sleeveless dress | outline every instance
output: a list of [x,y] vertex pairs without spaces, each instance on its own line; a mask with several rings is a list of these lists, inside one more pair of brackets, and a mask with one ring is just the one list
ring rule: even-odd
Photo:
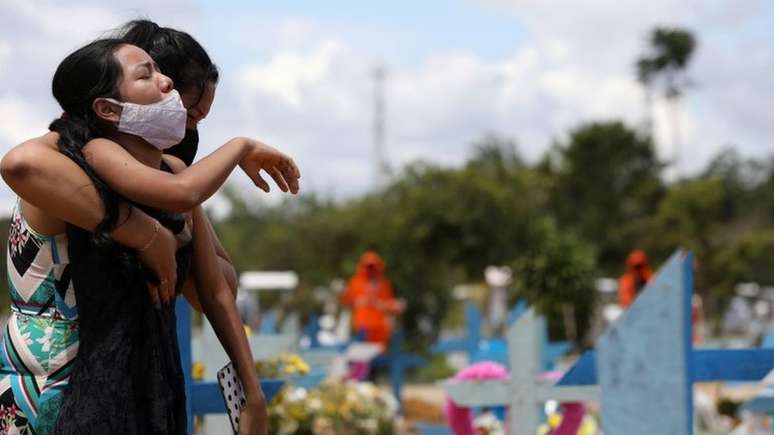
[[[174,301],[155,307],[149,297],[146,281],[155,278],[138,260],[135,252],[113,243],[98,247],[90,233],[70,225],[67,230],[71,263],[70,268],[78,304],[81,328],[79,353],[72,370],[70,385],[65,395],[54,433],[58,435],[122,435],[187,434],[187,423],[184,381],[177,339]],[[179,215],[148,208],[141,208],[176,233],[184,228],[184,219]],[[191,243],[177,252],[178,276],[187,276],[191,253]]]
[[65,233],[54,236],[39,234],[31,228],[21,214],[21,202],[17,201],[12,216],[7,249],[7,271],[11,313],[4,331],[0,353],[0,434],[51,434],[56,421],[64,390],[78,350],[78,312],[69,273],[68,240]]

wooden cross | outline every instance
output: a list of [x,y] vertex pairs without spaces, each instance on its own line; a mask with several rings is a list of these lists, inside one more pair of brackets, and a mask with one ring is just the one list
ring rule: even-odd
[[467,382],[447,381],[443,383],[443,388],[458,405],[473,407],[509,405],[510,425],[510,433],[514,435],[533,435],[540,423],[539,414],[539,406],[547,400],[558,400],[564,402],[579,402],[598,399],[598,387],[592,386],[564,387],[557,388],[551,382],[538,379],[541,368],[541,354],[542,338],[541,323],[533,308],[526,311],[508,330],[508,352],[511,370],[511,377],[509,381],[481,381]]
[[[494,361],[507,365],[508,359],[505,340],[498,338],[481,339],[481,314],[478,308],[472,302],[466,302],[464,307],[465,311],[465,336],[440,340],[430,349],[432,353],[439,354],[453,352],[465,352],[470,363],[487,360]],[[541,367],[545,370],[550,370],[556,360],[570,349],[571,345],[566,341],[560,341],[552,342],[548,340],[547,325],[544,318],[538,318],[541,344]],[[527,303],[520,299],[509,313],[508,320],[508,325],[513,325],[527,310]]]
[[[185,381],[186,401],[188,420],[188,433],[194,433],[193,419],[194,415],[213,414],[225,414],[226,410],[224,401],[217,382],[195,382],[192,378],[191,323],[191,306],[181,297],[176,300],[177,331],[180,355]],[[280,380],[261,380],[261,386],[268,403],[274,397],[285,382]],[[224,429],[224,433],[229,430]]]
[[393,393],[398,402],[402,402],[402,387],[404,383],[406,369],[419,367],[427,363],[425,359],[418,355],[413,353],[406,353],[403,351],[404,339],[403,331],[399,330],[393,333],[387,352],[375,358],[372,362],[372,366],[386,366],[389,371],[389,375]]
[[693,432],[693,383],[713,380],[736,381],[758,381],[774,367],[774,351],[769,349],[723,350],[692,350],[691,302],[693,285],[693,260],[690,254],[678,251],[664,266],[635,302],[599,340],[594,353],[586,353],[555,387],[537,380],[536,354],[537,341],[532,312],[510,329],[508,342],[512,373],[510,382],[445,383],[444,387],[458,404],[470,406],[490,406],[509,403],[511,408],[510,428],[511,434],[533,434],[537,424],[537,405],[549,399],[561,401],[584,401],[599,397],[601,402],[602,426],[605,433],[635,435],[685,435]]

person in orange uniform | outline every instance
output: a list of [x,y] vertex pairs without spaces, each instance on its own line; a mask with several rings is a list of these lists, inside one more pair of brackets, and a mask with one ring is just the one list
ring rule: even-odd
[[342,304],[351,307],[353,312],[353,327],[356,332],[364,331],[366,342],[379,343],[387,347],[392,333],[392,317],[402,311],[402,303],[394,297],[393,289],[390,282],[385,275],[385,264],[379,255],[372,251],[367,251],[361,257],[355,274],[350,280],[340,297]]
[[653,277],[653,272],[648,262],[646,254],[640,250],[635,250],[630,253],[626,262],[626,271],[619,280],[618,295],[619,305],[626,310],[634,301],[636,297]]

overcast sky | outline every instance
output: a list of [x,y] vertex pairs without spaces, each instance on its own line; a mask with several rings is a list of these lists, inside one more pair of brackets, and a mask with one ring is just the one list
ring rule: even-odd
[[[51,77],[59,61],[74,48],[139,15],[190,32],[204,45],[221,69],[221,82],[211,115],[199,126],[204,154],[234,135],[251,135],[293,154],[304,175],[302,188],[340,197],[360,194],[371,187],[372,70],[377,64],[386,66],[386,141],[388,162],[395,168],[418,158],[454,166],[470,156],[470,144],[489,132],[515,139],[522,154],[536,160],[555,139],[561,139],[568,129],[585,121],[622,118],[636,126],[644,117],[643,92],[634,79],[633,61],[645,50],[648,31],[655,25],[681,25],[696,32],[700,45],[689,73],[696,84],[682,104],[683,167],[688,171],[698,169],[718,150],[732,145],[747,156],[769,156],[772,143],[771,103],[774,98],[774,2],[749,0],[475,0],[365,2],[352,0],[304,1],[140,0],[116,6],[100,1],[0,1],[0,149],[2,153],[23,140],[41,134],[60,111],[50,93]],[[659,152],[664,160],[674,156],[663,103],[656,106],[656,133]],[[0,212],[9,209],[14,197],[4,185],[0,191]],[[230,181],[246,188],[251,185],[243,174],[233,174]]]

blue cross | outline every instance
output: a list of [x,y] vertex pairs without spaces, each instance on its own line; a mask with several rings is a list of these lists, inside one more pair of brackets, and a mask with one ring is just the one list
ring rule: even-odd
[[402,349],[404,344],[404,335],[402,331],[396,331],[391,338],[388,352],[375,358],[372,362],[372,366],[388,366],[390,379],[393,392],[397,400],[401,403],[402,386],[404,382],[405,374],[405,369],[418,367],[426,364],[426,360],[420,356],[412,353],[404,353]]
[[[465,302],[465,335],[460,338],[452,338],[439,341],[432,347],[431,352],[437,354],[459,351],[467,353],[470,362],[477,362],[489,360],[508,365],[507,345],[504,339],[496,338],[482,339],[480,331],[482,323],[480,310],[473,303]],[[548,340],[547,331],[547,325],[544,319],[540,319],[541,335],[541,364],[543,370],[550,370],[553,366],[556,359],[568,352],[571,346],[570,342],[564,341],[552,342]],[[507,324],[511,325],[525,313],[528,307],[524,300],[519,300],[509,314]]]
[[[193,419],[194,415],[226,413],[225,404],[217,382],[193,382],[192,377],[191,326],[191,307],[183,297],[179,297],[176,302],[177,330],[181,361],[185,379],[186,400],[188,419],[188,433],[194,433]],[[267,403],[273,398],[285,382],[278,380],[262,380],[261,384]]]
[[693,409],[692,384],[696,382],[717,381],[760,381],[774,366],[774,349],[694,350],[692,346],[692,323],[693,259],[690,253],[677,252],[641,294],[630,309],[600,338],[595,352],[586,352],[557,384],[563,386],[600,384],[602,393],[602,418],[605,431],[613,433],[646,434],[657,432],[670,433],[675,430],[691,433],[693,425]]

